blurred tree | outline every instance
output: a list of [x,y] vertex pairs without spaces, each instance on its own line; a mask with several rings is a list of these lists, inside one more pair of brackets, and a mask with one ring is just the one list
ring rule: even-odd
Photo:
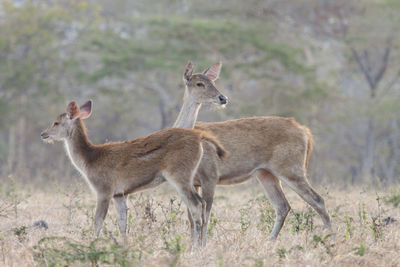
[[217,85],[230,99],[230,104],[224,111],[202,110],[200,120],[215,121],[255,115],[275,115],[292,116],[312,129],[317,142],[310,173],[320,181],[362,182],[380,179],[388,184],[395,183],[400,173],[399,71],[395,63],[399,56],[399,41],[396,33],[400,24],[398,0],[365,1],[325,0],[234,1],[229,4],[222,0],[182,1],[71,0],[49,1],[27,1],[2,1],[0,7],[0,113],[0,163],[2,176],[18,172],[30,178],[57,179],[70,176],[71,169],[59,145],[51,149],[40,143],[39,134],[64,108],[66,101],[73,99],[81,103],[91,97],[95,104],[92,120],[87,120],[90,138],[96,142],[111,140],[131,139],[171,125],[177,115],[183,94],[182,71],[188,60],[196,62],[196,71],[200,71],[217,61],[223,61],[222,75]]
[[[399,159],[394,157],[400,153],[398,142],[399,135],[393,135],[398,125],[393,115],[400,113],[400,106],[391,104],[393,100],[398,102],[399,96],[395,92],[399,90],[400,69],[394,64],[399,58],[399,40],[396,33],[400,31],[398,22],[400,18],[399,14],[400,6],[394,1],[369,2],[347,1],[314,1],[313,8],[300,7],[301,12],[291,13],[297,20],[311,28],[315,36],[331,43],[337,42],[344,48],[343,53],[347,56],[348,62],[343,65],[341,77],[345,82],[343,90],[345,97],[350,97],[344,105],[336,103],[337,107],[343,108],[346,120],[350,120],[345,136],[350,145],[357,156],[357,169],[352,164],[348,166],[351,171],[353,178],[357,176],[358,182],[365,182],[380,179],[389,184],[393,183],[396,175],[394,170],[399,164]],[[386,142],[386,153],[376,153],[383,150],[376,145],[383,145],[379,140],[382,134],[387,135],[391,141]],[[340,157],[348,157],[350,154],[345,154]],[[382,114],[392,114],[389,116],[382,116]],[[337,122],[343,125],[343,120]],[[383,129],[390,132],[383,133]],[[360,78],[365,81],[360,82]],[[379,174],[376,169],[380,169]]]
[[[35,151],[29,149],[29,131],[37,118],[34,114],[49,112],[40,108],[51,109],[50,103],[58,102],[63,95],[60,89],[60,81],[67,71],[68,52],[79,37],[91,23],[87,15],[93,12],[93,7],[82,1],[63,1],[54,4],[38,1],[28,1],[22,4],[11,1],[3,1],[1,5],[2,12],[0,18],[0,98],[2,113],[0,120],[0,126],[2,130],[9,128],[8,135],[2,135],[3,141],[8,138],[8,173],[16,171],[21,175],[26,173],[27,158]],[[0,154],[7,153],[0,150]]]

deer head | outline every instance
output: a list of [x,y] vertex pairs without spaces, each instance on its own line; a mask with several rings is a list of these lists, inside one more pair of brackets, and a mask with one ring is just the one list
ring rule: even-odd
[[78,119],[85,119],[89,117],[91,113],[92,105],[92,101],[90,100],[80,107],[76,103],[75,101],[70,102],[67,107],[67,112],[60,114],[57,118],[52,124],[51,126],[41,133],[41,137],[43,141],[50,143],[54,141],[62,141],[68,138],[72,133],[75,126],[74,122]]
[[222,64],[221,62],[214,64],[202,72],[204,73],[199,73],[193,74],[194,66],[192,62],[189,62],[186,67],[184,72],[183,79],[185,83],[186,87],[186,96],[191,98],[191,101],[195,102],[199,104],[212,104],[220,106],[226,106],[228,99],[224,95],[219,92],[215,85],[215,81],[218,79]]

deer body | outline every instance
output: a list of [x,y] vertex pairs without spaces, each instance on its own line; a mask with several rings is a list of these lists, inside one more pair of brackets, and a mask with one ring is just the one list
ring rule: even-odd
[[[119,213],[119,225],[121,232],[125,235],[127,214],[126,201],[126,196],[131,193],[157,186],[166,181],[175,188],[186,204],[195,221],[196,226],[192,231],[192,241],[194,246],[198,246],[205,238],[207,226],[205,219],[205,202],[193,188],[194,176],[200,165],[214,186],[218,177],[214,166],[225,154],[225,150],[213,136],[201,130],[172,129],[166,129],[131,141],[107,143],[102,145],[95,145],[90,142],[87,136],[85,126],[81,119],[87,118],[91,110],[91,101],[80,107],[81,113],[75,102],[71,102],[68,108],[68,112],[60,115],[52,126],[42,133],[42,139],[64,141],[67,153],[75,167],[81,172],[96,195],[97,201],[95,220],[95,235],[99,235],[111,199],[114,198]],[[207,153],[210,160],[201,160]],[[199,181],[207,187],[208,181]]]
[[[217,184],[222,185],[229,185],[243,182],[255,176],[264,188],[276,211],[276,219],[271,235],[271,239],[276,239],[290,210],[290,206],[282,190],[281,181],[283,181],[318,212],[327,228],[330,228],[330,218],[326,210],[324,201],[320,195],[311,188],[306,176],[306,171],[309,156],[312,150],[313,140],[311,132],[308,128],[299,124],[292,118],[285,118],[272,116],[245,118],[221,122],[215,122],[211,123],[205,122],[196,123],[198,113],[194,114],[187,109],[195,103],[202,103],[207,97],[203,89],[196,86],[197,80],[207,78],[213,83],[218,77],[222,63],[217,63],[206,70],[201,74],[193,74],[193,64],[189,63],[186,67],[183,79],[186,85],[185,90],[184,104],[174,125],[179,125],[188,127],[195,125],[194,129],[207,130],[219,139],[230,155],[225,161],[217,164],[219,176]],[[197,187],[202,185],[195,181]]]
[[[108,143],[104,145],[94,145],[87,139],[82,120],[78,119],[71,137],[65,140],[65,145],[67,149],[67,153],[74,165],[86,179],[89,185],[96,194],[100,192],[113,195],[124,195],[157,186],[166,180],[161,177],[159,166],[167,164],[164,161],[171,151],[170,150],[174,143],[163,142],[168,140],[168,130],[145,137],[140,138],[133,141]],[[163,143],[159,143],[161,139]]]
[[276,169],[299,162],[303,167],[305,163],[308,139],[310,138],[306,131],[297,123],[292,118],[268,117],[254,117],[213,123],[200,122],[195,124],[195,129],[206,130],[212,132],[215,136],[224,137],[221,143],[228,148],[230,155],[223,163],[218,164],[220,177],[217,183],[227,185],[243,182],[252,176],[258,169]]
[[[264,188],[271,202],[275,209],[276,217],[275,223],[270,237],[272,240],[276,239],[290,210],[290,206],[282,190],[281,181],[283,181],[318,212],[327,228],[330,228],[330,219],[325,207],[323,198],[313,190],[307,180],[306,173],[307,161],[312,148],[312,136],[308,128],[300,125],[291,118],[269,117],[254,117],[214,123],[197,123],[194,128],[212,132],[216,137],[221,139],[222,146],[226,147],[230,156],[223,162],[219,162],[217,166],[219,175],[217,185],[230,185],[244,182],[255,176]],[[195,178],[195,186],[202,186],[196,182]]]

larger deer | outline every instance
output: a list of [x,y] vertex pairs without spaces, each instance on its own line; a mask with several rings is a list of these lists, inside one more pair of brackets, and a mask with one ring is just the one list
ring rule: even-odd
[[79,108],[75,102],[69,103],[66,113],[59,115],[53,124],[40,135],[45,142],[63,141],[68,155],[74,166],[78,169],[97,197],[97,203],[94,222],[95,235],[98,236],[108,209],[110,200],[113,198],[116,204],[119,216],[118,220],[120,230],[125,238],[127,213],[126,196],[131,193],[155,187],[166,181],[176,190],[186,204],[196,226],[192,230],[192,245],[197,248],[206,237],[207,224],[205,220],[205,202],[194,189],[194,175],[200,170],[206,179],[197,178],[196,183],[200,183],[212,197],[218,176],[215,165],[225,154],[225,150],[213,136],[205,131],[172,128],[156,132],[147,136],[130,141],[108,143],[101,145],[94,145],[89,141],[83,119],[90,117],[93,102],[89,101]]
[[[322,219],[326,228],[331,228],[330,218],[326,210],[323,198],[310,186],[306,176],[306,170],[313,143],[312,134],[308,128],[299,124],[292,118],[286,118],[269,116],[245,118],[221,122],[208,123],[206,122],[196,123],[198,112],[194,113],[187,108],[203,101],[210,101],[207,97],[209,91],[217,90],[214,82],[218,79],[221,67],[221,63],[214,64],[202,73],[193,74],[194,66],[190,61],[185,69],[183,77],[185,88],[184,104],[174,125],[175,127],[192,128],[194,124],[196,129],[210,131],[218,138],[229,153],[229,158],[218,164],[219,177],[217,185],[229,185],[243,182],[255,176],[263,186],[275,210],[276,218],[273,229],[270,235],[271,240],[276,239],[291,208],[282,190],[281,181],[285,183],[318,212]],[[208,208],[206,213],[207,219],[210,211]],[[198,182],[194,186],[202,186]]]

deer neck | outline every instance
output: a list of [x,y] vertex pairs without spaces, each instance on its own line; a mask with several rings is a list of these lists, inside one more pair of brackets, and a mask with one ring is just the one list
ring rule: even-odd
[[187,88],[186,88],[183,100],[183,104],[177,119],[174,124],[173,127],[178,128],[185,128],[192,129],[194,126],[197,120],[198,114],[201,107],[201,103],[196,102],[193,98],[189,96],[187,92]]
[[86,176],[87,170],[87,164],[89,160],[90,155],[93,150],[93,146],[89,140],[87,136],[86,129],[84,124],[79,118],[73,123],[75,124],[72,130],[69,134],[68,138],[65,139],[65,145],[67,153],[73,164],[82,174]]

